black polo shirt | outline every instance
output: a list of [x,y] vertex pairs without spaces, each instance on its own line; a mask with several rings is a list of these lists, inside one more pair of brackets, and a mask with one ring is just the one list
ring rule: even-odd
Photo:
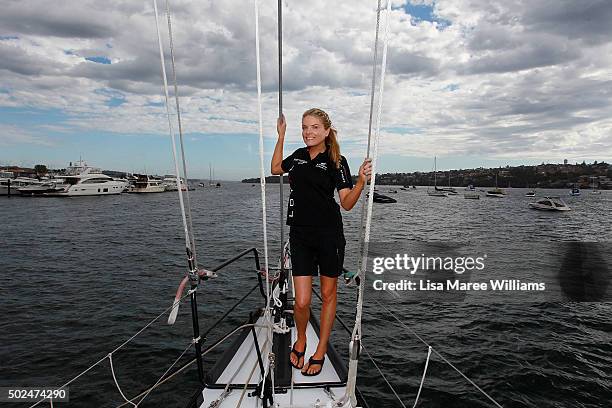
[[339,206],[334,197],[334,189],[339,190],[353,187],[349,167],[345,157],[341,156],[339,169],[330,158],[327,151],[319,153],[312,161],[306,146],[295,151],[282,162],[282,170],[289,173],[290,193],[287,215],[287,225],[294,226],[319,226],[338,227],[342,225],[342,220]]

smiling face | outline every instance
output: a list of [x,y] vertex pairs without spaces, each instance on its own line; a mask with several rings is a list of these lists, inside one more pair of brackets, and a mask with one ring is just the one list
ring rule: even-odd
[[329,133],[330,129],[326,129],[321,119],[315,116],[308,115],[303,117],[302,122],[302,136],[305,144],[308,148],[312,147],[319,146],[325,143],[325,140]]

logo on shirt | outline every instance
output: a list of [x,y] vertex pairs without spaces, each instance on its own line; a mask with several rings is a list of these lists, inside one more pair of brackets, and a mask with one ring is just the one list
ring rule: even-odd
[[319,163],[314,166],[323,170],[327,170],[327,163]]
[[294,160],[294,164],[298,164],[299,165],[308,163],[306,162],[308,161],[301,159],[299,159],[295,158]]

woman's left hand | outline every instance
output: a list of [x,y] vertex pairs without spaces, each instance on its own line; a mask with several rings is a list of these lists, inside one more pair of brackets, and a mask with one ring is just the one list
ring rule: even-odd
[[364,186],[367,182],[367,181],[371,180],[372,164],[370,158],[366,158],[362,164],[359,169],[359,177],[358,182],[361,182]]

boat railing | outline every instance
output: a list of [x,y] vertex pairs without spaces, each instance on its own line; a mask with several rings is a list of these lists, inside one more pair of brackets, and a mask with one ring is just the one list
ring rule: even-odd
[[[154,385],[132,397],[128,398],[123,392],[116,378],[113,367],[112,362],[113,355],[135,339],[163,316],[169,314],[176,307],[176,303],[169,307],[152,319],[136,333],[117,347],[61,386],[56,389],[63,389],[101,363],[109,360],[114,382],[125,401],[124,405],[135,405],[134,403],[140,404],[152,391],[166,382],[193,364],[197,359],[193,359],[179,368],[171,371],[183,356],[193,345],[195,340],[194,339],[157,381]],[[255,247],[251,247],[228,259],[211,269],[212,272],[217,272],[244,257],[252,253],[254,257],[255,268],[257,272],[258,282],[241,298],[210,326],[200,334],[198,341],[203,344],[206,340],[208,335],[226,319],[228,315],[259,287],[262,295],[265,299],[265,292],[263,288],[262,276],[260,266],[259,253]],[[232,336],[246,328],[257,325],[250,322],[233,329],[215,341],[208,347],[202,351],[201,356],[203,356],[214,350]],[[32,408],[44,402],[46,398],[42,398],[29,407]],[[191,291],[181,297],[177,302],[182,302],[190,296]]]

